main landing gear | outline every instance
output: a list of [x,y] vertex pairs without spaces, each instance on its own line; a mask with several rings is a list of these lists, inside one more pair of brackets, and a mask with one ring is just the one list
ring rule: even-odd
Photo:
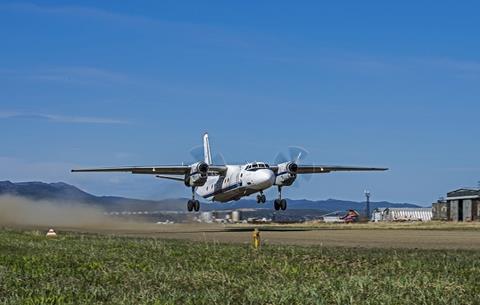
[[281,198],[281,188],[279,185],[278,189],[279,193],[279,198],[274,200],[274,209],[278,211],[279,210],[286,210],[287,208],[287,202],[286,200]]
[[265,203],[266,201],[266,196],[262,193],[264,192],[260,192],[259,196],[258,194],[257,197],[257,203]]
[[196,188],[192,187],[192,199],[187,201],[187,210],[190,212],[194,211],[197,212],[200,210],[200,203],[199,201],[195,199],[195,189]]

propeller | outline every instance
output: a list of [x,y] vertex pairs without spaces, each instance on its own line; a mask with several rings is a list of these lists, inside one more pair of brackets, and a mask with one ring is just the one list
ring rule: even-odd
[[222,153],[216,153],[212,158],[212,160],[213,164],[218,165],[226,165],[226,162],[224,157]]
[[304,160],[307,156],[309,152],[305,149],[301,147],[297,146],[289,146],[288,148],[289,158],[282,152],[280,152],[276,155],[275,160],[276,164],[278,164],[288,162],[292,162],[299,163]]
[[[288,148],[290,156],[294,162],[298,165],[300,165],[307,157],[309,153],[307,150],[301,147],[297,146],[292,146]],[[311,180],[311,175],[305,174],[307,175],[301,175],[301,176],[304,180],[309,181]]]
[[193,158],[194,162],[204,161],[204,151],[203,146],[199,146],[201,145],[193,147],[189,150],[189,153],[192,158]]
[[299,163],[305,159],[307,157],[308,153],[304,148],[296,146],[290,146],[288,149],[290,155],[290,159],[294,162],[298,164]]
[[[204,150],[203,146],[199,145],[194,147],[190,149],[189,153],[195,162],[199,162],[204,160]],[[216,153],[212,158],[212,163],[216,165],[226,165],[225,159],[222,153]]]
[[[299,165],[303,162],[302,161],[306,159],[308,155],[309,154],[307,150],[299,146],[289,146],[288,149],[288,153],[289,157],[285,157],[287,156],[282,152],[277,153],[276,157],[275,158],[275,164],[279,164],[287,162],[293,162],[298,165]],[[301,175],[301,177],[307,181],[310,181],[311,177],[310,175]],[[298,182],[293,184],[294,188],[299,186]]]

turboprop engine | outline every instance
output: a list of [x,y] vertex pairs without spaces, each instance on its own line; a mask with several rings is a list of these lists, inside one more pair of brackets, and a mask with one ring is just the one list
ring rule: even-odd
[[280,186],[288,186],[292,185],[295,180],[297,176],[298,165],[294,162],[286,162],[278,165],[278,173],[276,177],[275,184],[275,185]]
[[190,173],[186,174],[184,180],[186,186],[189,187],[198,186],[202,186],[206,183],[208,176],[209,165],[207,163],[203,162],[199,162],[192,165],[191,164],[191,168]]

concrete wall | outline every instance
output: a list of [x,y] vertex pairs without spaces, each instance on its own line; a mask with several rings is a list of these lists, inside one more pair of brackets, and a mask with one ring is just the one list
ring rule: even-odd
[[463,200],[463,221],[472,221],[472,208],[473,210],[472,200],[470,199],[466,200]]
[[[462,199],[457,200],[451,200],[447,201],[447,207],[449,215],[448,215],[447,219],[453,221],[480,221],[480,199]],[[434,213],[435,220],[444,220],[440,212],[438,211],[439,207],[439,202],[431,205]]]
[[450,205],[450,218],[449,220],[453,221],[457,221],[459,220],[458,216],[459,217],[458,209],[459,205],[459,200],[451,200],[453,201],[449,201]]
[[432,204],[432,220],[442,221],[446,221],[450,219],[450,205],[446,202],[437,202]]
[[472,200],[472,220],[475,221],[480,221],[480,199],[476,199]]

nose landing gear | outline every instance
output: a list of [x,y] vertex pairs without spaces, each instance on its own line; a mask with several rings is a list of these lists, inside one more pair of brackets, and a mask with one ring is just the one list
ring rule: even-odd
[[196,188],[192,187],[192,199],[187,201],[187,210],[190,212],[194,211],[197,212],[200,210],[200,203],[199,201],[195,199],[195,189]]
[[283,210],[283,211],[287,209],[287,201],[284,199],[282,199],[281,190],[281,186],[278,186],[279,198],[274,200],[274,209],[278,211],[279,209]]
[[259,196],[258,194],[257,197],[257,203],[265,203],[266,201],[266,196],[262,193],[264,192],[260,192]]

